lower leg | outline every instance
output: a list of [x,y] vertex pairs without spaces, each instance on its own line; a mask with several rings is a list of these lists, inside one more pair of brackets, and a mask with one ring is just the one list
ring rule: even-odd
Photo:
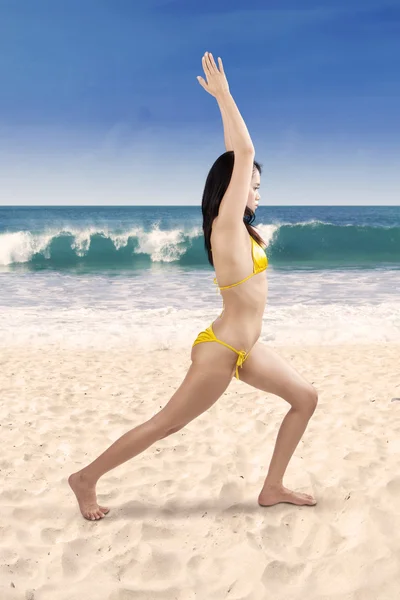
[[134,457],[145,450],[158,440],[163,436],[163,432],[161,428],[157,426],[154,420],[152,419],[134,428],[123,435],[117,440],[104,452],[90,464],[80,471],[88,481],[94,484],[106,473]]
[[76,496],[83,516],[88,519],[92,520],[96,520],[103,517],[109,509],[100,507],[97,503],[96,488],[96,484],[102,475],[127,461],[145,450],[158,440],[167,435],[165,429],[153,418],[129,431],[122,436],[95,460],[80,471],[70,476],[69,483]]
[[309,419],[308,415],[292,407],[286,415],[280,427],[277,438],[273,454],[266,479],[266,482],[272,485],[278,485],[282,484],[284,475],[290,460],[298,444],[306,429]]
[[283,478],[290,460],[300,440],[304,433],[313,411],[300,410],[292,407],[287,414],[284,419],[279,430],[273,454],[267,476],[265,480],[263,488],[259,496],[259,504],[266,506],[282,502],[290,502],[296,504],[315,504],[315,501],[310,495],[292,492],[283,486]]

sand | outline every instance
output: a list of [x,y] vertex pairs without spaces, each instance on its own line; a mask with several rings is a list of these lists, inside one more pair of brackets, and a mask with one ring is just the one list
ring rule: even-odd
[[176,435],[159,442],[138,457],[105,475],[98,488],[100,502],[112,510],[101,522],[84,521],[67,484],[67,476],[92,460],[119,436],[158,411],[181,382],[190,363],[190,350],[148,352],[137,355],[132,349],[96,351],[12,347],[0,349],[0,415],[2,448],[0,458],[0,599],[9,600],[394,600],[400,596],[400,401],[390,401],[400,397],[400,345],[375,345],[277,348],[319,391],[319,405],[289,467],[285,483],[301,491],[312,492],[319,502],[315,508],[281,505],[266,509],[256,505],[279,425],[288,405],[276,396],[265,394],[235,380],[215,406]]

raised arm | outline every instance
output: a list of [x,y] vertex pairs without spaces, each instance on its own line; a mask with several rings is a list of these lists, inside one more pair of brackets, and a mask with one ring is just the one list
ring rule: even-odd
[[230,136],[229,130],[228,119],[224,108],[220,104],[221,115],[223,124],[224,138],[225,145],[226,151],[233,151],[233,147]]
[[207,83],[202,77],[198,77],[199,82],[205,90],[216,98],[222,115],[226,143],[234,153],[234,166],[231,180],[220,206],[219,213],[220,221],[225,221],[226,225],[242,222],[251,183],[255,150],[248,129],[230,92],[221,58],[218,59],[219,69],[210,53],[205,53],[202,59],[203,68],[207,79]]
[[251,138],[246,125],[232,96],[229,92],[219,94],[216,98],[221,112],[224,125],[224,130],[228,135],[229,141],[231,148],[235,153],[248,152],[255,152]]
[[202,58],[202,66],[207,79],[207,83],[202,77],[198,76],[197,78],[201,86],[216,99],[220,109],[224,128],[224,133],[226,149],[236,152],[246,151],[250,149],[254,152],[254,148],[248,131],[245,123],[230,92],[228,83],[221,58],[218,58],[219,69],[217,66],[211,53],[206,52]]
[[[231,137],[229,132],[229,128],[228,119],[225,112],[225,109],[220,105],[221,114],[222,120],[222,124],[224,131],[224,136],[225,148],[228,153],[233,150],[232,142]],[[211,93],[209,88],[206,83],[202,77],[198,77],[199,82],[207,92]],[[227,88],[229,92],[228,81],[226,81],[226,82]],[[204,56],[203,59],[203,68],[204,66]],[[212,94],[214,97],[216,95]],[[223,66],[222,69],[223,72]],[[226,80],[226,76],[225,79]]]

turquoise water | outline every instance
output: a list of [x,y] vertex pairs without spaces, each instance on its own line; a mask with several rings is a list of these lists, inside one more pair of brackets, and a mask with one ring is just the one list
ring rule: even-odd
[[[145,270],[152,264],[193,268],[208,267],[201,230],[201,212],[199,207],[0,207],[0,270],[24,270],[59,269],[82,272],[109,270]],[[268,244],[267,252],[271,266],[278,268],[300,268],[337,269],[342,267],[371,268],[386,266],[400,269],[400,207],[260,207],[257,212],[258,226]]]
[[[150,348],[189,347],[191,339],[220,312],[221,300],[212,281],[214,274],[206,259],[201,226],[201,211],[199,207],[0,207],[0,343],[39,343],[97,347],[141,344]],[[269,295],[263,326],[263,339],[276,343],[345,343],[369,341],[400,341],[400,207],[263,207],[258,208],[256,225],[267,244]]]

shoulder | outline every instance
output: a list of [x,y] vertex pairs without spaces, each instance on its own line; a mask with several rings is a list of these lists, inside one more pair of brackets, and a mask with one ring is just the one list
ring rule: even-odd
[[242,248],[249,244],[249,235],[243,222],[236,223],[232,223],[228,226],[225,221],[218,221],[218,216],[213,220],[211,235],[211,246],[216,250],[222,251],[225,249],[232,253],[233,248]]

